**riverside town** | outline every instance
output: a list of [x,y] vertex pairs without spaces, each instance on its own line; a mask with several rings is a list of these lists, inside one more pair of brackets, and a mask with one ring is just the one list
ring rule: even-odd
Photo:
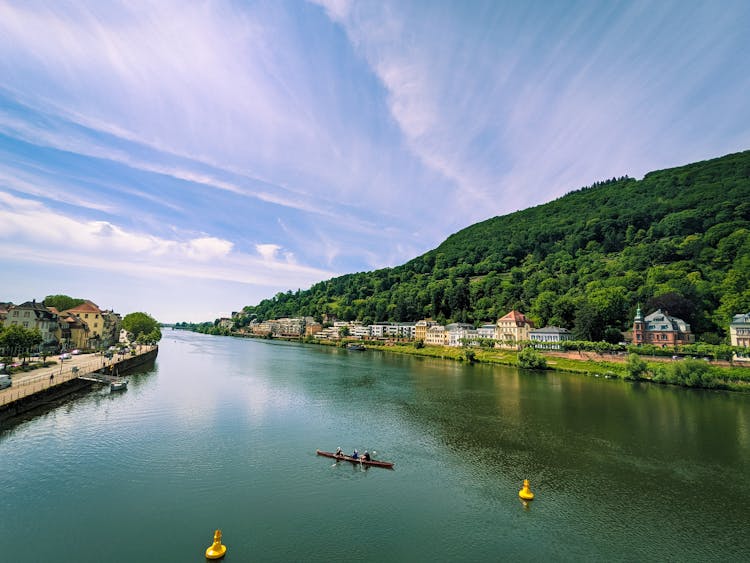
[[659,309],[644,316],[638,306],[630,331],[616,334],[614,341],[591,342],[575,340],[570,330],[556,326],[535,328],[533,322],[521,312],[512,310],[495,322],[476,325],[465,323],[441,324],[429,318],[413,322],[389,322],[366,324],[356,321],[342,321],[326,317],[320,322],[312,317],[283,318],[260,321],[241,312],[203,324],[176,323],[175,328],[211,334],[293,340],[333,345],[337,343],[362,350],[365,345],[394,352],[450,358],[462,361],[508,364],[537,369],[553,369],[634,380],[641,379],[690,387],[722,388],[743,391],[750,391],[750,313],[735,314],[728,329],[731,345],[697,343],[688,323]]
[[750,2],[431,0],[0,1],[0,560],[15,563],[323,562],[347,556],[361,563],[590,562],[750,562]]
[[162,338],[157,323],[144,313],[128,314],[124,319],[114,311],[100,309],[93,301],[57,295],[38,302],[34,299],[18,305],[8,302],[0,302],[0,420],[16,417],[50,402],[66,397],[86,388],[105,385],[114,392],[126,389],[129,381],[123,377],[129,371],[153,361],[159,351],[156,343]]

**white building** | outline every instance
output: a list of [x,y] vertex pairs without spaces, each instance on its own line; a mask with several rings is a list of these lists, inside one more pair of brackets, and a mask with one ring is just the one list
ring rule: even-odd
[[350,335],[356,338],[360,339],[369,338],[371,334],[370,326],[365,326],[361,324],[357,324],[350,328]]
[[445,326],[446,336],[446,345],[453,347],[460,347],[466,345],[476,345],[478,342],[478,332],[471,324],[459,323],[452,323]]
[[314,338],[324,340],[337,340],[340,338],[339,327],[332,326],[325,328],[314,334]]
[[[735,315],[730,324],[730,341],[732,346],[750,348],[750,312],[747,313]],[[743,354],[734,358],[744,360],[750,356],[750,351],[748,354]]]
[[548,326],[540,329],[531,330],[529,333],[529,338],[532,342],[539,343],[536,347],[547,349],[561,349],[560,342],[572,340],[573,336],[569,330],[564,328],[553,326]]

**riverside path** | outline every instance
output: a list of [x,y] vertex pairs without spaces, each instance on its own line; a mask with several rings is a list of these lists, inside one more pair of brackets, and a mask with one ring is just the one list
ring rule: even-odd
[[137,346],[134,354],[116,355],[111,359],[106,358],[103,354],[97,353],[76,355],[67,360],[58,360],[58,364],[12,375],[12,386],[0,391],[0,409],[13,403],[34,395],[43,393],[58,386],[107,368],[112,368],[116,371],[118,365],[129,363],[132,358],[149,354],[159,348],[155,346]]

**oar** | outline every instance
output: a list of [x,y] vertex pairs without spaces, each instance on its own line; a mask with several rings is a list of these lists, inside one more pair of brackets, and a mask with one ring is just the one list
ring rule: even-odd
[[338,457],[334,457],[334,459],[336,460],[332,466],[330,467],[336,467],[338,464],[339,459]]

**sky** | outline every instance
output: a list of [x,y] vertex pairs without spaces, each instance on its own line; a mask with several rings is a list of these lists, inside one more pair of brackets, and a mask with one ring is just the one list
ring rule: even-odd
[[300,289],[341,274],[397,266],[439,245],[447,236],[481,220],[542,204],[595,181],[626,175],[640,179],[647,172],[750,149],[750,3],[746,1],[480,1],[218,0],[185,3],[181,0],[129,1],[0,0],[0,300],[18,303],[59,293],[86,299],[122,314],[143,310],[162,322],[209,321],[285,291]]

